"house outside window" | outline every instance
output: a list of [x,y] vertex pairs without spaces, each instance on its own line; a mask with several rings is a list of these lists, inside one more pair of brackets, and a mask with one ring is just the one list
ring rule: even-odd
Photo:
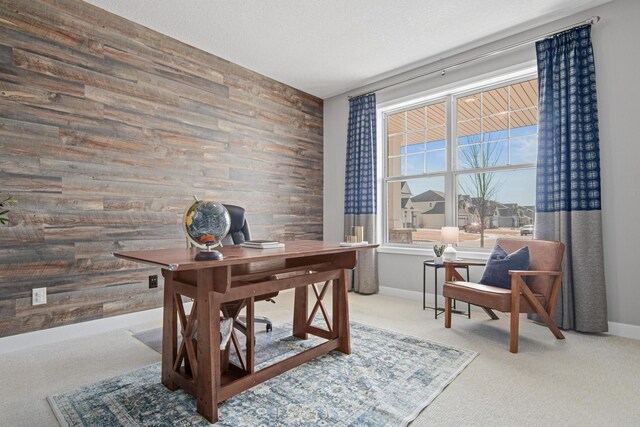
[[440,228],[446,225],[457,225],[460,230],[460,247],[479,248],[492,248],[497,237],[532,237],[531,227],[535,219],[535,165],[537,154],[537,108],[538,100],[537,79],[534,74],[516,80],[502,81],[487,87],[480,87],[459,92],[452,91],[444,96],[396,109],[390,108],[383,111],[383,133],[386,160],[384,170],[386,243],[430,247],[440,239]]

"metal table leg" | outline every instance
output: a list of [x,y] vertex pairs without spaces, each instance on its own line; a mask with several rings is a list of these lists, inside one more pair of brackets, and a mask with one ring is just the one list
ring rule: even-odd
[[[467,278],[467,282],[470,282],[470,278],[469,267],[468,265],[464,266],[466,267]],[[468,319],[470,319],[470,303],[468,303],[468,309],[467,311]]]
[[[444,312],[444,309],[438,309],[437,300],[438,294],[437,296],[438,292],[437,267],[434,272],[435,286],[435,318],[437,319],[439,315]],[[470,303],[468,303],[468,310],[466,313],[461,310],[456,309],[456,300],[453,300],[453,306],[452,313],[459,314],[466,314],[470,320]],[[467,273],[467,281],[470,281],[469,270],[469,266],[465,266]]]
[[[434,318],[437,319],[439,315],[444,312],[444,308],[440,308],[438,305],[438,269],[445,268],[441,265],[427,264],[425,260],[423,263],[423,310],[428,308],[434,310]],[[434,306],[426,306],[426,267],[434,267]],[[465,312],[456,308],[456,302],[454,299],[454,304],[452,312],[456,314],[466,314],[470,319],[470,304],[468,304],[468,308],[467,312]],[[467,273],[467,281],[470,281],[469,267],[465,266]]]
[[434,314],[434,318],[437,319],[439,313],[438,302],[437,303],[438,297],[438,276],[437,271],[438,273],[438,268],[434,268],[434,308],[435,306]]
[[423,262],[423,310],[427,309],[426,308],[426,266]]

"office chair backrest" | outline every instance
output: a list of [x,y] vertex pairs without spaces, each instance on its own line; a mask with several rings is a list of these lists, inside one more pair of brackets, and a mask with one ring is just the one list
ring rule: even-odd
[[245,209],[239,206],[223,204],[230,214],[231,224],[229,232],[226,237],[222,241],[222,245],[235,245],[240,244],[248,240],[251,240],[251,237],[249,225],[245,217]]
[[[251,239],[250,228],[245,216],[245,209],[239,206],[223,204],[230,214],[231,223],[229,232],[222,241],[222,245],[237,245]],[[254,322],[259,323],[265,323],[267,332],[271,331],[273,327],[271,322],[268,318],[260,316],[254,316]],[[255,297],[255,301],[261,301],[268,300],[273,302],[271,299],[277,296],[277,291],[270,294],[266,294]],[[246,334],[246,328],[242,322],[246,322],[246,318],[240,315],[241,322],[236,321],[234,326]],[[237,308],[237,300],[222,304],[228,304]],[[242,302],[243,307],[246,302]]]

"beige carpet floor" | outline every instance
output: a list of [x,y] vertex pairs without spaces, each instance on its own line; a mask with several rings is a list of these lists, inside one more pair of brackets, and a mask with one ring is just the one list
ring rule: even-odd
[[[581,426],[604,425],[613,426],[640,425],[640,341],[610,336],[596,336],[568,332],[566,340],[559,341],[544,327],[523,319],[521,328],[520,353],[515,356],[508,351],[508,317],[504,314],[499,321],[490,321],[482,312],[474,312],[470,320],[462,316],[454,316],[452,330],[444,329],[442,316],[434,321],[433,311],[420,309],[421,301],[410,301],[377,295],[369,296],[350,294],[351,320],[477,351],[480,355],[414,421],[411,426],[537,426],[544,425]],[[158,321],[82,338],[64,341],[0,355],[0,426],[57,426],[56,421],[46,401],[46,396],[96,382],[160,360],[160,355],[134,338],[131,334],[160,326]],[[275,304],[262,303],[257,306],[258,314],[269,316],[276,324],[291,321],[292,292],[282,292]]]

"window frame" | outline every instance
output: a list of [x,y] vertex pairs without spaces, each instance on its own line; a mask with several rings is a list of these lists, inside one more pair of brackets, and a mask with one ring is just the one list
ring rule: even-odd
[[[380,109],[381,125],[380,139],[382,163],[381,195],[382,243],[383,247],[394,248],[417,251],[432,250],[428,247],[412,244],[389,242],[388,215],[388,187],[391,182],[407,181],[412,179],[444,177],[445,185],[444,189],[445,197],[445,226],[457,226],[458,220],[457,198],[458,194],[458,176],[468,174],[482,172],[496,172],[535,169],[536,163],[496,166],[487,168],[465,169],[458,169],[458,154],[456,108],[457,100],[470,95],[516,84],[538,78],[536,69],[527,68],[514,75],[498,75],[489,82],[477,80],[468,84],[458,84],[430,96],[423,96],[405,97],[403,101],[389,105]],[[388,177],[388,136],[387,131],[388,117],[394,114],[438,103],[445,101],[445,139],[446,159],[445,170],[438,172]],[[458,251],[469,252],[488,253],[492,248],[473,248],[461,246],[457,246]],[[510,134],[511,130],[510,125],[508,141],[511,142]],[[509,149],[508,158],[510,162],[511,153]],[[510,98],[507,107],[510,112]]]

